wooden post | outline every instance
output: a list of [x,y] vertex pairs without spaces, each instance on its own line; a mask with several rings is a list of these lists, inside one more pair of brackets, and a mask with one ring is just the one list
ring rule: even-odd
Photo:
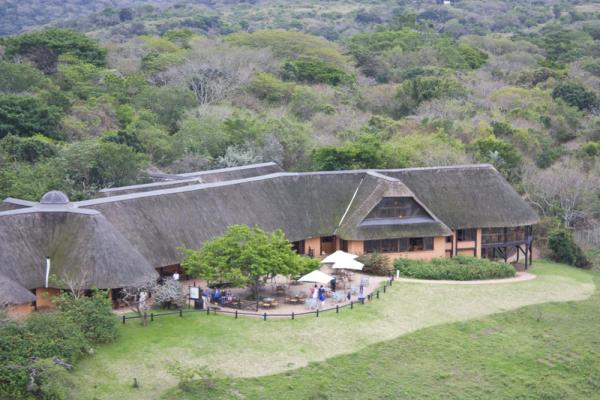
[[351,309],[353,309],[353,301],[350,302]]
[[150,314],[151,318],[151,322],[155,321],[154,320],[154,314],[152,313]]
[[291,319],[294,320],[295,316],[294,312],[292,312],[291,315]]
[[235,319],[238,319],[238,310],[235,310]]
[[180,309],[179,312],[179,316],[182,317],[183,316],[182,311],[182,309]]
[[263,315],[264,321],[268,320],[267,319],[267,315],[266,311]]
[[319,310],[317,307],[316,313],[316,317],[319,317]]
[[122,317],[122,323],[125,324],[126,318],[126,317],[124,314]]
[[339,313],[339,305],[336,305],[336,313]]

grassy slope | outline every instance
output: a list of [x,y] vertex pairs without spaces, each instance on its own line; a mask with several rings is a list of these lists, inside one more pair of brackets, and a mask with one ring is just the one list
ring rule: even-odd
[[[158,319],[147,329],[132,323],[123,327],[120,339],[114,344],[101,348],[95,356],[83,362],[77,369],[77,398],[111,399],[116,398],[156,398],[176,382],[164,370],[168,363],[177,360],[188,365],[205,365],[234,377],[261,376],[286,371],[342,354],[364,351],[338,360],[353,360],[367,369],[358,375],[353,374],[357,366],[350,366],[350,379],[342,379],[348,372],[338,373],[336,367],[326,373],[323,367],[311,372],[314,367],[297,371],[299,381],[311,374],[318,375],[315,382],[336,389],[351,387],[357,377],[381,376],[385,379],[403,376],[404,368],[381,367],[380,374],[370,373],[383,365],[375,361],[388,357],[394,363],[411,360],[407,355],[378,350],[394,345],[389,344],[367,347],[372,344],[396,338],[400,335],[433,325],[482,317],[494,313],[518,308],[525,305],[556,301],[582,300],[591,295],[595,287],[591,274],[547,263],[538,263],[535,271],[540,276],[534,281],[512,284],[465,286],[397,284],[380,300],[369,305],[335,315],[289,321],[265,322],[252,319],[235,320],[230,318],[199,315]],[[426,346],[421,353],[413,353],[412,365],[420,365],[425,376],[435,376],[438,372],[429,365],[439,358],[421,357],[432,353],[437,347]],[[264,385],[260,381],[239,381],[251,393]],[[384,390],[411,389],[397,384],[388,389],[378,381],[365,379]],[[454,384],[460,392],[461,372],[454,377],[443,378]],[[466,342],[463,336],[449,349],[464,347]],[[140,389],[130,388],[134,377],[142,384]],[[289,380],[283,379],[288,384],[268,385],[281,390],[289,385]],[[300,399],[311,394],[298,391]],[[458,328],[444,327],[440,332]],[[518,347],[506,346],[510,352]],[[270,398],[256,394],[253,398]],[[357,390],[353,387],[348,397]],[[440,345],[448,340],[441,338]],[[415,345],[406,343],[408,349]],[[446,357],[454,359],[450,352]],[[493,338],[502,336],[488,335]]]
[[[387,342],[370,346],[356,353],[337,357],[290,372],[259,378],[215,381],[211,389],[197,383],[186,390],[175,389],[163,397],[170,399],[242,398],[247,399],[372,399],[377,398],[402,399],[600,399],[600,294],[596,293],[587,301],[536,305],[471,321],[454,323],[425,329]],[[600,282],[600,275],[596,273],[596,282]]]

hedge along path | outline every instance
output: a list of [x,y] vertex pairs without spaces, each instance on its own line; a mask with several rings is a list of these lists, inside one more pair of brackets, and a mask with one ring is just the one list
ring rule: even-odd
[[[596,290],[592,277],[584,272],[550,263],[538,262],[534,272],[539,276],[535,280],[499,285],[454,285],[405,283],[395,282],[386,294],[364,306],[356,306],[353,310],[345,309],[338,314],[325,312],[321,317],[284,320],[233,319],[227,316],[209,316],[193,313],[181,318],[176,316],[157,319],[153,324],[144,328],[137,324],[122,325],[120,339],[110,345],[98,349],[97,354],[79,364],[75,372],[75,398],[120,399],[154,399],[178,382],[167,372],[167,365],[177,360],[187,367],[205,365],[222,374],[234,377],[249,377],[273,374],[304,366],[313,361],[322,361],[336,355],[355,352],[371,344],[391,339],[422,328],[445,323],[472,319],[533,304],[585,300]],[[141,386],[138,390],[131,387],[134,377],[140,382]]]
[[437,284],[460,285],[470,285],[493,284],[498,284],[511,283],[522,282],[532,280],[537,276],[528,272],[517,272],[516,276],[511,278],[494,279],[480,280],[460,281],[456,280],[430,280],[410,278],[395,278],[395,282],[414,283]]

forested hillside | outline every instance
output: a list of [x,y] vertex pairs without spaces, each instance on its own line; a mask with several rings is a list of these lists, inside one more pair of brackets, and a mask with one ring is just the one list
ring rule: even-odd
[[23,3],[10,0],[0,11],[0,33],[17,35],[0,37],[0,197],[11,196],[36,200],[49,189],[62,189],[73,199],[90,198],[99,188],[147,181],[148,169],[180,172],[274,160],[289,170],[321,170],[363,168],[392,168],[482,162],[493,163],[545,218],[537,231],[542,244],[550,231],[562,227],[576,230],[576,238],[593,259],[600,239],[599,162],[600,152],[600,2],[555,0],[456,1],[445,5],[435,1],[127,1],[34,1]]

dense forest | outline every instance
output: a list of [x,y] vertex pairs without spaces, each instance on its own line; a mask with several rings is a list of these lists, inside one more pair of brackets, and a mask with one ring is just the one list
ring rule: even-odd
[[148,181],[148,171],[181,172],[275,160],[288,170],[318,170],[431,166],[479,162],[493,163],[544,218],[537,231],[542,246],[550,231],[566,227],[595,263],[600,257],[600,163],[600,2],[559,0],[425,1],[276,1],[101,1],[77,0],[21,2],[10,0],[0,10],[0,113],[0,195],[37,200],[46,190],[61,189],[73,199],[90,198],[100,188]]

